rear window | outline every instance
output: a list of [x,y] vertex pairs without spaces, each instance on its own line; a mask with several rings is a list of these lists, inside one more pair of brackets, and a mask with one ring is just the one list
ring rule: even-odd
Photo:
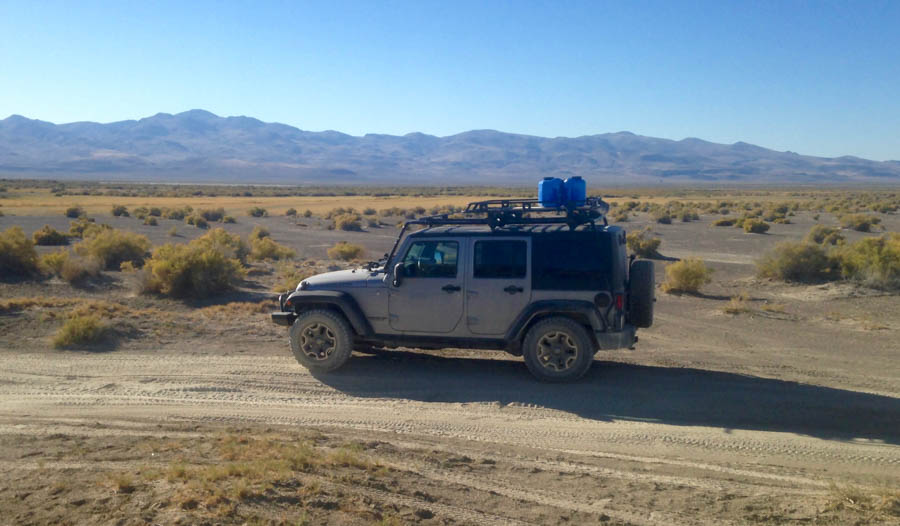
[[488,279],[507,279],[524,278],[527,273],[527,242],[520,240],[493,240],[489,241],[476,241],[474,249],[474,261],[473,274],[475,278]]
[[614,263],[610,236],[603,233],[566,232],[533,237],[532,277],[532,288],[539,290],[611,290],[610,283]]

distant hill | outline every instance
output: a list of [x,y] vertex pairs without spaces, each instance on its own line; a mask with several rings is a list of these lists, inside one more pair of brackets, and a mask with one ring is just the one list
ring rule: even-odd
[[592,184],[700,183],[705,182],[776,184],[821,183],[870,183],[893,184],[900,182],[900,161],[878,162],[855,157],[823,158],[776,151],[741,142],[729,145],[690,138],[678,141],[641,136],[626,132],[567,138],[546,138],[479,129],[442,138],[415,132],[404,136],[370,134],[360,137],[333,131],[311,132],[276,123],[266,123],[250,117],[220,117],[200,109],[174,115],[161,113],[148,118],[106,124],[79,122],[59,125],[15,115],[0,121],[0,177],[41,177],[118,180],[156,180],[194,182],[234,182],[420,184],[498,184],[533,183],[538,177],[581,175]]

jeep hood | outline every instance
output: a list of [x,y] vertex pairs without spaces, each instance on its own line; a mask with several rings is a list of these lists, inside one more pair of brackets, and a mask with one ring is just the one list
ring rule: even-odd
[[363,269],[354,269],[329,272],[312,276],[302,281],[309,283],[304,290],[365,287],[367,286],[367,280],[370,276],[370,272]]

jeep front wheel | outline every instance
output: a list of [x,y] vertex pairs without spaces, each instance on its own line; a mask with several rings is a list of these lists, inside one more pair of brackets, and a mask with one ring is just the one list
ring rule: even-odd
[[552,317],[538,322],[527,332],[523,346],[523,355],[526,365],[531,373],[540,380],[550,382],[563,382],[577,379],[584,375],[591,366],[595,352],[588,332],[583,326],[568,318],[560,317]]
[[290,330],[290,337],[291,347],[296,360],[313,373],[321,373],[333,371],[343,365],[349,358],[352,352],[353,339],[352,330],[344,318],[338,314],[325,310],[310,310],[300,314],[294,322]]

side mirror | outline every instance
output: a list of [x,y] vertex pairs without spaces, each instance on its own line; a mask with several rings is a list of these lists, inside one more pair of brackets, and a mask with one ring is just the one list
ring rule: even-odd
[[396,287],[400,286],[403,280],[405,273],[405,268],[402,263],[397,263],[393,268],[393,278],[392,285]]

